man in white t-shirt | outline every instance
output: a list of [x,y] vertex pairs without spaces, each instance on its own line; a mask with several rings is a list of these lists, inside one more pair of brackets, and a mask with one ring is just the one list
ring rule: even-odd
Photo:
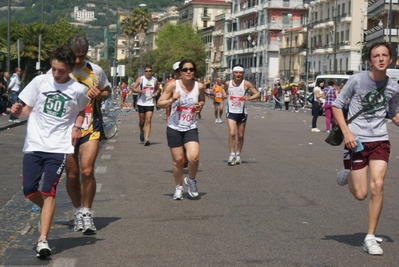
[[131,88],[133,93],[139,93],[137,103],[139,115],[140,141],[144,142],[144,146],[150,146],[149,138],[151,130],[151,122],[152,118],[157,95],[159,92],[158,80],[152,76],[152,68],[150,65],[146,65],[144,70],[145,74],[141,77],[138,78]]
[[[84,86],[74,81],[69,77],[69,73],[74,69],[76,57],[71,49],[65,46],[58,46],[53,51],[51,57],[52,74],[36,76],[18,96],[26,105],[24,106],[20,103],[15,103],[11,108],[11,114],[16,117],[28,117],[27,132],[23,149],[24,154],[23,161],[23,179],[22,183],[24,196],[41,208],[41,224],[40,235],[36,249],[37,257],[44,258],[52,254],[47,239],[55,209],[55,200],[56,188],[66,163],[67,154],[73,154],[75,145],[81,137],[81,129],[84,118],[84,110],[90,99],[86,95],[86,90]],[[41,177],[43,178],[42,190],[38,190]]]

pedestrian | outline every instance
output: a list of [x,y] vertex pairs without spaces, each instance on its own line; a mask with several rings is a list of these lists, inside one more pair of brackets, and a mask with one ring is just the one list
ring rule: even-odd
[[121,108],[126,108],[128,107],[126,103],[126,98],[128,95],[128,90],[127,85],[124,81],[123,79],[120,84],[121,98]]
[[289,104],[291,99],[291,95],[289,90],[287,87],[284,91],[284,98],[285,110],[288,111],[289,109]]
[[[37,257],[44,258],[52,254],[47,241],[55,209],[55,201],[56,189],[64,168],[67,155],[74,153],[74,147],[81,136],[80,130],[84,119],[84,110],[90,99],[86,95],[86,90],[84,86],[72,80],[69,76],[75,65],[75,56],[72,50],[65,46],[57,46],[53,51],[50,59],[52,71],[52,75],[41,75],[34,78],[18,96],[26,105],[16,102],[11,108],[11,114],[16,117],[28,118],[27,131],[23,148],[23,176],[22,183],[24,196],[41,208],[40,236],[36,247]],[[43,179],[41,190],[38,190],[40,179]]]
[[279,84],[280,86],[279,82],[277,85],[276,83],[272,94],[273,96],[274,104],[275,102],[274,110],[282,110],[282,106],[280,101],[279,92]]
[[297,87],[298,86],[294,85],[291,90],[291,95],[294,108],[293,112],[299,112],[297,104],[297,102],[299,98]]
[[226,97],[226,94],[223,87],[222,81],[220,77],[218,77],[217,79],[216,77],[216,82],[212,89],[212,94],[214,97],[213,105],[214,107],[215,123],[222,123],[222,119],[221,118],[224,108],[224,104],[223,102]]
[[94,224],[92,213],[92,207],[96,191],[96,180],[94,174],[94,168],[99,148],[101,137],[102,127],[101,102],[107,100],[110,94],[111,85],[101,67],[85,59],[88,52],[89,45],[85,36],[81,35],[75,35],[68,40],[68,45],[73,51],[76,57],[76,67],[70,75],[73,79],[85,85],[88,89],[87,94],[91,99],[85,110],[85,120],[81,127],[82,138],[78,142],[72,155],[68,155],[66,165],[66,172],[67,176],[66,187],[70,198],[74,207],[74,231],[81,231],[86,235],[95,234],[97,229]]
[[323,89],[324,107],[325,112],[326,116],[325,122],[326,126],[326,132],[330,134],[331,124],[335,124],[334,118],[332,112],[332,104],[334,100],[335,100],[338,93],[337,92],[335,81],[334,79],[329,79],[328,82],[328,86]]
[[317,120],[320,114],[320,110],[322,109],[322,99],[323,97],[322,90],[324,87],[325,81],[322,79],[320,79],[315,87],[314,86],[313,93],[312,113],[312,127],[311,132],[320,132],[320,131],[317,127]]
[[[363,250],[372,255],[382,255],[383,251],[379,244],[382,240],[374,236],[383,206],[383,198],[384,180],[389,160],[391,148],[388,135],[386,117],[387,113],[394,123],[399,126],[398,104],[399,100],[399,85],[387,76],[386,72],[392,60],[391,55],[392,51],[389,43],[384,41],[371,44],[367,55],[370,71],[353,74],[347,82],[344,89],[333,103],[333,113],[343,134],[345,146],[343,156],[344,168],[339,171],[337,177],[338,184],[342,186],[348,184],[349,190],[356,199],[360,201],[365,200],[368,194],[368,175],[371,196],[368,208],[367,234],[364,241]],[[371,106],[349,124],[346,123],[342,109],[349,98],[349,118],[359,111],[369,103]]]
[[[11,105],[15,104],[18,100],[18,96],[21,90],[21,83],[20,76],[22,72],[21,68],[18,67],[14,69],[14,72],[11,77],[9,82],[8,89],[8,94],[10,99]],[[9,122],[20,123],[21,121],[10,113],[9,120]]]
[[136,79],[136,81],[131,88],[133,93],[137,93],[139,94],[137,103],[139,115],[140,140],[145,146],[149,146],[150,144],[149,138],[151,130],[151,122],[156,102],[156,97],[159,92],[159,88],[158,81],[152,74],[152,65],[146,65],[144,71],[144,75]]
[[[227,95],[227,105],[226,110],[229,133],[228,143],[229,143],[230,154],[228,160],[228,165],[232,165],[241,164],[241,154],[244,142],[244,137],[247,118],[247,101],[254,100],[259,98],[259,92],[254,87],[251,82],[244,80],[244,68],[241,64],[233,65],[232,71],[233,75],[233,79],[225,82],[224,89]],[[237,141],[235,140],[237,135]]]
[[0,70],[0,116],[7,116],[8,99],[8,95],[7,88],[8,87],[7,83],[5,79],[5,75],[9,73],[5,72],[4,74],[2,70]]
[[171,105],[171,112],[166,131],[168,145],[172,154],[173,164],[173,171],[175,186],[175,192],[172,199],[179,200],[183,200],[183,175],[184,151],[186,151],[188,162],[188,176],[184,178],[184,182],[188,187],[188,193],[193,199],[199,196],[197,185],[196,177],[199,164],[199,149],[200,149],[197,125],[197,116],[205,104],[205,89],[203,84],[195,81],[196,65],[192,60],[186,59],[181,61],[179,65],[180,75],[180,79],[167,83],[165,87],[164,92],[159,99],[157,104],[159,108],[165,108]]

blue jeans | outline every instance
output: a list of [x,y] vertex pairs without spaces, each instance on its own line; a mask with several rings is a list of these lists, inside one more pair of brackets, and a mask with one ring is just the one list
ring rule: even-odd
[[[18,95],[19,93],[15,91],[12,91],[12,89],[9,93],[10,98],[11,106],[15,103],[17,103],[18,99]],[[10,120],[14,120],[18,119],[18,118],[14,116],[11,113],[9,118]]]

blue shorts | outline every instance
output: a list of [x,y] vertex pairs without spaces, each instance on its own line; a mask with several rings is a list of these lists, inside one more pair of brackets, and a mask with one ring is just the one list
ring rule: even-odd
[[247,119],[247,114],[241,113],[242,114],[231,113],[227,113],[226,115],[227,119],[230,119],[236,122],[237,123],[242,123],[246,121]]
[[199,143],[199,139],[198,130],[197,128],[182,132],[173,129],[169,127],[167,127],[167,133],[166,131],[168,145],[170,148],[179,147],[183,146],[185,143],[194,141],[195,142]]
[[23,159],[23,179],[22,183],[24,196],[28,198],[32,196],[37,192],[39,187],[39,183],[44,172],[41,194],[48,196],[55,196],[57,186],[65,166],[67,154],[57,153],[35,152],[25,152]]

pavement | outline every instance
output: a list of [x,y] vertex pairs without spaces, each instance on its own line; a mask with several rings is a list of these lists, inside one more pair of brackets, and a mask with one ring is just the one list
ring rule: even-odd
[[[214,123],[212,102],[207,101],[198,124],[201,144],[200,163],[197,179],[200,196],[197,200],[189,197],[185,186],[184,200],[175,202],[172,198],[174,191],[171,156],[166,141],[166,128],[163,111],[155,112],[152,122],[151,145],[145,148],[139,141],[138,116],[136,112],[120,113],[117,118],[119,129],[115,138],[102,141],[95,168],[97,191],[93,208],[95,224],[98,230],[96,235],[88,237],[70,230],[73,220],[72,207],[66,191],[64,175],[57,189],[56,211],[48,240],[54,254],[46,260],[36,259],[34,249],[38,235],[37,226],[39,214],[31,211],[32,204],[23,197],[19,187],[0,209],[0,266],[174,266],[178,265],[201,266],[260,266],[273,267],[310,266],[314,267],[349,266],[396,266],[399,259],[397,242],[399,238],[397,229],[399,204],[397,200],[399,163],[399,130],[392,124],[388,124],[391,140],[393,147],[384,190],[385,200],[377,235],[383,238],[384,256],[374,257],[362,252],[362,244],[366,230],[366,217],[368,201],[361,202],[354,200],[346,188],[336,185],[335,175],[342,165],[342,147],[332,147],[325,143],[326,132],[310,133],[311,120],[310,109],[301,109],[299,113],[271,110],[269,104],[254,102],[249,105],[249,117],[242,156],[243,163],[238,166],[228,166],[227,125],[225,121],[221,124]],[[5,144],[13,144],[6,149],[7,157],[22,158],[21,149],[25,126],[21,124],[11,126],[0,132],[0,140]],[[7,176],[0,175],[0,179],[13,181],[19,177],[21,165],[11,168]],[[318,128],[323,129],[324,117],[319,117]]]
[[21,122],[19,123],[9,122],[9,108],[7,111],[7,116],[0,116],[0,131],[8,129],[13,128],[26,123],[28,121],[25,119],[21,120]]

